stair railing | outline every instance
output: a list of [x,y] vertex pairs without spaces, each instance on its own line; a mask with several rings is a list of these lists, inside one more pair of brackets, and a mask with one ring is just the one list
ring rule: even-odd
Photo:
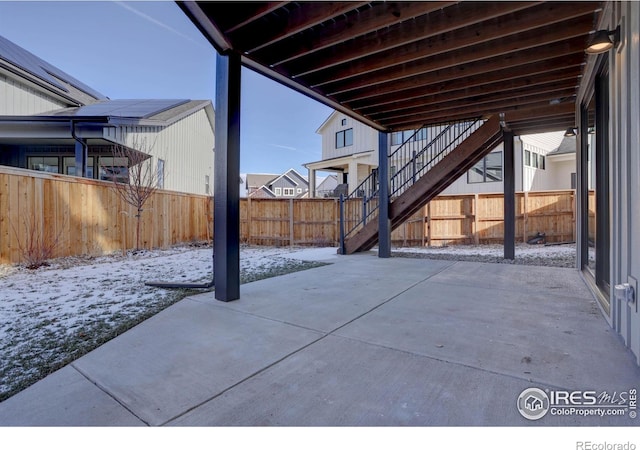
[[[412,185],[483,124],[481,119],[447,124],[424,126],[417,130],[388,156],[389,177],[389,198],[397,197]],[[367,222],[377,219],[379,203],[379,187],[378,170],[374,169],[348,196],[340,195],[340,249],[344,252],[344,240],[358,231],[365,226]]]

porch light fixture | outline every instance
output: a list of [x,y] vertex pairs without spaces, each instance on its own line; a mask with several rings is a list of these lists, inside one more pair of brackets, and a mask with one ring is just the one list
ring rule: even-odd
[[620,27],[618,26],[615,30],[611,31],[605,30],[599,30],[594,33],[586,50],[585,49],[586,53],[591,54],[598,54],[603,53],[609,50],[618,44],[619,42]]
[[577,128],[572,127],[568,127],[564,134],[565,137],[575,137],[577,134]]

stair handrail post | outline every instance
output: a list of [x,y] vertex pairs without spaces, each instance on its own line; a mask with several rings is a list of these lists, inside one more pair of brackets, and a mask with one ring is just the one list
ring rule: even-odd
[[339,203],[339,209],[340,217],[339,226],[340,250],[340,254],[346,254],[345,247],[345,231],[344,208],[344,194],[340,192]]

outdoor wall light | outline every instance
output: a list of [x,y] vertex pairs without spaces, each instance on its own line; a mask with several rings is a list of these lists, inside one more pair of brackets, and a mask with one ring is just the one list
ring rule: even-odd
[[609,50],[618,44],[620,39],[620,27],[618,26],[615,30],[611,31],[605,30],[599,30],[594,33],[592,37],[588,46],[585,51],[590,54],[598,54],[603,53]]
[[565,137],[573,137],[577,135],[577,133],[578,129],[573,127],[568,127],[564,134]]

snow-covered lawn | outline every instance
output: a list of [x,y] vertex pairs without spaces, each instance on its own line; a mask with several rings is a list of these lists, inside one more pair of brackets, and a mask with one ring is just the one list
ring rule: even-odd
[[[147,251],[124,256],[117,254],[100,257],[72,257],[51,261],[51,265],[35,270],[29,270],[19,266],[0,265],[0,396],[0,401],[15,393],[188,295],[202,290],[172,290],[146,286],[147,281],[204,282],[211,280],[213,260],[211,247],[184,246],[167,250]],[[335,248],[299,248],[241,247],[241,280],[247,282],[319,266],[338,257]],[[393,248],[393,256],[496,262],[504,262],[502,245],[483,245],[428,248]],[[546,246],[521,244],[516,247],[516,263],[568,267],[575,266],[575,245]]]
[[[154,314],[188,295],[202,290],[172,290],[146,286],[147,281],[204,282],[211,280],[213,260],[211,247],[179,247],[168,250],[146,251],[125,256],[118,254],[99,257],[70,257],[52,261],[49,266],[32,271],[19,266],[0,265],[0,397],[0,401]],[[289,248],[243,247],[241,251],[241,282],[247,282],[322,265],[321,261],[336,257],[336,248],[293,249]]]

